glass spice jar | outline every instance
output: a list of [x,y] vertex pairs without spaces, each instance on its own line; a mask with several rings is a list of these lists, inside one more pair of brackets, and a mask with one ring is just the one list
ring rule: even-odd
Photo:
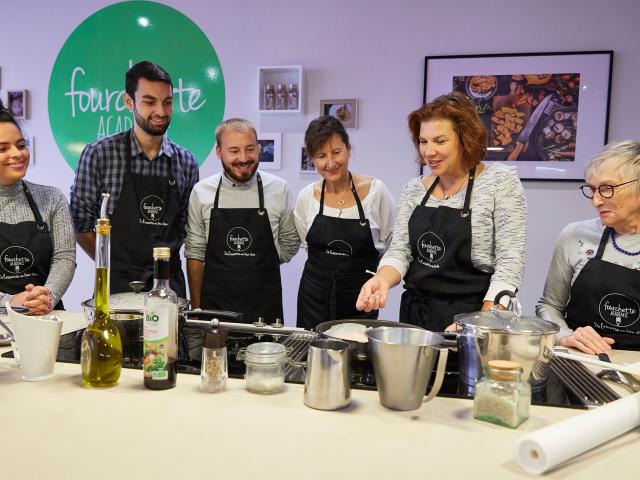
[[299,98],[298,85],[294,83],[289,83],[288,100],[288,110],[297,110],[299,107]]
[[270,342],[258,342],[248,346],[244,352],[239,352],[238,357],[240,359],[244,358],[246,369],[245,377],[247,389],[254,393],[270,394],[280,392],[284,387],[284,368],[286,361],[286,348],[281,344]]
[[476,385],[475,390],[473,409],[474,418],[510,428],[516,428],[529,418],[529,411],[531,400],[531,389],[529,383],[521,380],[522,369],[518,363],[504,360],[493,360],[488,362],[486,374]]
[[275,107],[275,89],[273,84],[265,84],[264,88],[263,107],[264,110],[273,110]]
[[288,93],[286,84],[278,84],[276,91],[276,110],[286,110],[288,103]]
[[208,393],[214,393],[222,391],[226,388],[226,383],[228,375],[227,354],[227,350],[226,346],[227,340],[227,332],[221,329],[215,329],[202,332],[203,338],[202,360],[201,367],[201,390]]

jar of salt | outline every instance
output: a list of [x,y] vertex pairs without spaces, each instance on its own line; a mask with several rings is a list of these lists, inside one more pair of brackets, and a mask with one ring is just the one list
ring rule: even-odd
[[519,364],[513,361],[497,360],[488,361],[488,367],[485,376],[476,384],[473,409],[473,415],[475,419],[486,421],[511,428],[516,428],[529,418],[529,411],[531,400],[531,389],[529,383],[521,379],[522,370]]

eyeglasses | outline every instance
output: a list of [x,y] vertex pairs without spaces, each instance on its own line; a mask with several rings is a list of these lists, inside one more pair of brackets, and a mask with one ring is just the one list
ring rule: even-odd
[[596,189],[602,198],[612,198],[615,192],[615,188],[619,187],[638,181],[639,179],[635,179],[630,181],[615,185],[603,184],[597,187],[595,187],[588,185],[584,185],[579,187],[583,194],[586,198],[591,199],[595,196]]

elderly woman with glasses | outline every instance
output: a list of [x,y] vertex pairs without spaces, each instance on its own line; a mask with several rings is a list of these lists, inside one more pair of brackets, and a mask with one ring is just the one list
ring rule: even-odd
[[598,218],[569,224],[561,233],[553,255],[543,294],[536,308],[539,317],[556,322],[562,327],[558,339],[560,345],[579,349],[590,354],[608,353],[612,348],[640,349],[640,141],[625,141],[608,145],[588,164],[585,173],[587,184],[581,187],[582,193],[589,199],[598,212]]

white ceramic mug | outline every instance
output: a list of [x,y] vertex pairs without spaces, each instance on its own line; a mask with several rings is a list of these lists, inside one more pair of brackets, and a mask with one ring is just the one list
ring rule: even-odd
[[54,316],[45,317],[27,316],[16,312],[6,303],[7,312],[13,326],[22,365],[22,379],[26,381],[41,381],[53,378],[56,359],[63,322]]

